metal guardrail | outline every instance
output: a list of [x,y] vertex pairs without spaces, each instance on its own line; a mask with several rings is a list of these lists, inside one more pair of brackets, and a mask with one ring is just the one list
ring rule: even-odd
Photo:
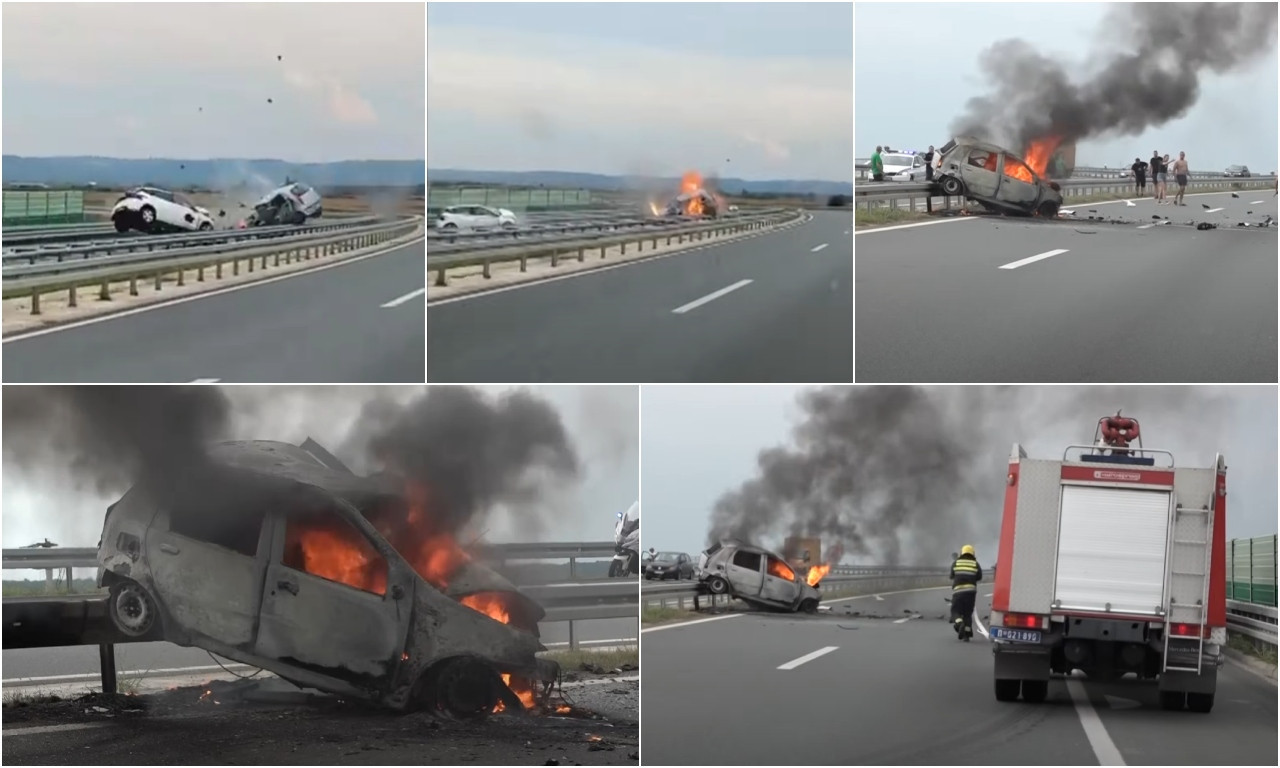
[[1233,600],[1227,600],[1227,625],[1229,632],[1237,633],[1251,638],[1258,646],[1269,646],[1274,651],[1277,646],[1277,607],[1267,606]]
[[[835,569],[819,582],[818,587],[821,592],[832,592],[846,590],[855,586],[873,590],[880,590],[892,588],[911,588],[938,583],[948,578],[949,568],[920,567],[916,568],[864,567],[882,572],[857,575],[851,574],[837,574]],[[642,586],[641,599],[642,605],[665,607],[673,603],[682,608],[689,601],[698,609],[702,599],[709,599],[714,606],[718,597],[708,594],[697,580],[691,582],[663,583],[652,584],[647,582]]]
[[110,300],[111,286],[128,282],[130,295],[138,295],[138,280],[154,280],[155,290],[160,290],[166,275],[176,275],[176,286],[184,286],[187,272],[195,270],[197,282],[204,281],[206,269],[214,269],[214,279],[222,278],[223,265],[230,264],[233,276],[239,275],[241,262],[246,262],[248,271],[268,269],[268,261],[274,257],[273,266],[289,265],[295,262],[374,246],[410,234],[423,226],[420,216],[405,219],[328,231],[304,236],[274,239],[229,249],[219,244],[128,255],[96,260],[91,268],[71,268],[67,274],[56,273],[3,281],[3,299],[31,297],[31,315],[40,315],[40,295],[67,290],[70,307],[78,306],[78,289],[99,285],[98,299]]
[[552,267],[556,266],[560,257],[574,255],[579,262],[585,261],[587,251],[599,249],[601,258],[605,258],[608,248],[620,246],[625,256],[628,244],[636,244],[638,251],[643,251],[645,242],[652,242],[652,249],[658,249],[658,239],[665,238],[667,245],[689,241],[699,241],[707,238],[792,223],[801,219],[801,213],[795,210],[788,212],[769,211],[753,215],[648,231],[623,233],[603,233],[525,245],[500,247],[457,254],[434,254],[428,249],[428,269],[436,272],[435,286],[448,286],[447,270],[470,266],[483,266],[483,276],[487,279],[491,277],[491,266],[497,263],[519,261],[521,273],[527,271],[527,260],[550,257]]
[[[921,207],[931,210],[935,200],[941,200],[944,208],[950,208],[953,199],[964,201],[964,196],[951,197],[943,194],[936,184],[923,182],[897,182],[888,181],[863,183],[855,186],[854,195],[855,205],[867,209],[886,203],[889,208],[898,209],[900,202],[907,202],[907,210],[914,211]],[[1058,180],[1065,203],[1069,203],[1071,198],[1104,192],[1122,194],[1133,191],[1133,181],[1081,179]],[[1189,180],[1189,190],[1237,185],[1237,189],[1271,189],[1277,181],[1273,178],[1213,177]],[[916,206],[921,200],[926,205]]]
[[[476,231],[451,231],[434,228],[429,232],[427,238],[431,251],[437,255],[492,247],[494,240],[533,241],[538,244],[549,243],[554,238],[569,240],[581,237],[582,233],[594,232],[603,233],[642,229],[658,232],[705,223],[705,220],[688,218],[657,218],[617,212],[610,215],[539,225]],[[717,221],[730,221],[741,218],[743,214],[731,214],[721,218]]]
[[[138,642],[118,632],[110,622],[104,596],[75,595],[3,598],[3,645],[4,649],[99,645],[103,691],[115,692],[116,680],[114,644]],[[543,622],[569,624],[569,648],[578,648],[575,621],[637,618],[639,595],[635,579],[597,579],[522,586],[517,589],[543,606],[546,613]],[[477,556],[504,562],[514,560],[570,560],[571,580],[577,559],[600,559],[614,556],[612,542],[557,542],[553,543],[490,544],[476,549]],[[66,569],[69,587],[73,568],[97,568],[96,548],[24,548],[3,550],[3,569]]]
[[[1094,178],[1131,179],[1131,173],[1129,168],[1113,168],[1082,166],[1076,166],[1071,173],[1070,179]],[[855,164],[856,176],[857,181],[871,181],[870,160],[863,158],[857,160]],[[1188,174],[1191,179],[1223,177],[1223,171],[1193,171]],[[1264,174],[1255,173],[1248,177],[1231,177],[1235,178],[1246,178],[1270,180],[1274,181],[1276,173]]]

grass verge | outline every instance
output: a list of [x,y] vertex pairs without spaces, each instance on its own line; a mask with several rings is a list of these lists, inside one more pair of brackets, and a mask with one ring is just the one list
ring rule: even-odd
[[1277,666],[1277,649],[1260,647],[1248,636],[1237,633],[1228,633],[1228,647],[1273,666]]
[[887,225],[926,220],[931,216],[923,211],[912,211],[885,207],[868,210],[863,208],[855,209],[855,226],[861,228]]
[[688,618],[694,615],[693,611],[685,609],[653,606],[644,606],[641,615],[641,621],[642,625],[660,624]]
[[556,661],[564,670],[579,670],[585,665],[594,665],[609,671],[629,665],[634,668],[639,668],[639,653],[638,646],[618,649],[602,650],[581,649],[574,651],[554,651],[543,654],[544,658]]

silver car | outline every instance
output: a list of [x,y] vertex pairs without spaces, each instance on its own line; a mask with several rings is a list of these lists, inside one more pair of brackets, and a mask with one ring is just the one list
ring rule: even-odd
[[1059,186],[1054,182],[1041,179],[1023,160],[1002,147],[970,138],[956,138],[946,144],[941,150],[940,166],[935,175],[935,182],[944,194],[972,199],[991,209],[1017,215],[1036,215],[1047,218],[1056,217],[1063,200]]
[[282,224],[303,224],[307,219],[321,217],[323,212],[321,195],[313,188],[301,183],[287,183],[264,196],[255,204],[254,211],[247,223],[251,226],[262,226]]
[[117,630],[136,639],[166,640],[265,669],[298,685],[368,700],[394,709],[429,708],[464,717],[482,716],[500,707],[523,711],[520,695],[544,697],[558,676],[558,666],[535,655],[545,650],[536,633],[545,611],[493,570],[469,561],[450,572],[445,590],[431,584],[378,532],[405,526],[406,502],[395,481],[353,474],[312,441],[299,446],[266,440],[216,444],[204,465],[137,484],[108,509],[99,548],[100,586],[109,587],[108,614]]
[[726,541],[714,545],[703,552],[699,564],[699,579],[705,589],[712,594],[726,594],[758,607],[772,610],[816,612],[821,598],[821,591],[807,583],[808,570],[798,571],[776,553],[740,542]]

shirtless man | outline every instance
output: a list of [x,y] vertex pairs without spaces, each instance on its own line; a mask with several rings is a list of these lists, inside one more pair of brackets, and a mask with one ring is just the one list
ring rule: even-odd
[[1188,164],[1185,157],[1185,151],[1179,152],[1179,158],[1172,164],[1172,168],[1178,187],[1178,191],[1175,198],[1175,205],[1185,206],[1184,197],[1188,181]]

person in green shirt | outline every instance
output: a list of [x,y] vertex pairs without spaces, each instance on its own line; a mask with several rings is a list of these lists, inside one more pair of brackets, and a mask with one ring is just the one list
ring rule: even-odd
[[882,146],[877,146],[874,153],[871,158],[872,180],[879,181],[884,181],[882,151]]

